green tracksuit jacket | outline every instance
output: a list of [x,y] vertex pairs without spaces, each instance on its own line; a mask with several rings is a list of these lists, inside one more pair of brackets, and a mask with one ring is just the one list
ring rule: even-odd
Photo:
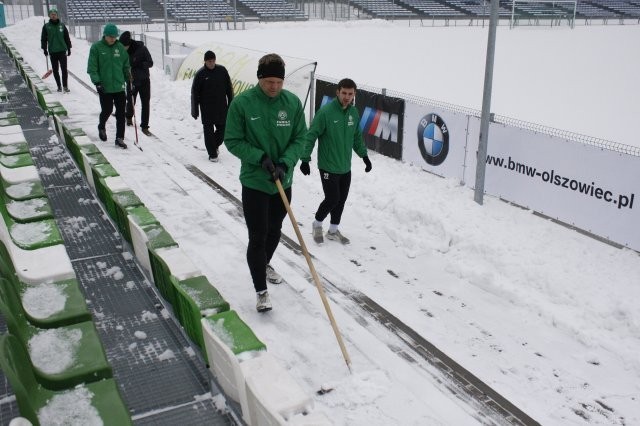
[[41,33],[41,49],[47,49],[49,53],[57,53],[69,51],[72,47],[67,27],[59,20],[54,21],[50,19],[48,23],[44,24]]
[[287,90],[283,90],[274,98],[268,97],[258,85],[235,97],[230,105],[227,117],[224,142],[229,151],[241,160],[240,180],[242,185],[269,194],[276,194],[278,190],[269,173],[262,168],[261,160],[265,153],[275,163],[284,163],[288,169],[286,175],[281,183],[284,188],[290,187],[295,166],[300,157],[307,130],[301,103],[298,97]]
[[360,118],[357,110],[352,104],[347,109],[343,109],[337,98],[318,110],[315,116],[307,134],[305,148],[301,156],[302,162],[310,162],[316,139],[319,139],[318,148],[318,168],[327,172],[337,174],[343,174],[351,171],[352,149],[361,158],[367,155],[367,151],[359,125]]
[[130,77],[130,69],[129,56],[123,45],[118,40],[110,47],[104,38],[96,42],[90,47],[87,70],[93,84],[100,84],[103,86],[105,93],[116,93],[125,91],[126,83]]

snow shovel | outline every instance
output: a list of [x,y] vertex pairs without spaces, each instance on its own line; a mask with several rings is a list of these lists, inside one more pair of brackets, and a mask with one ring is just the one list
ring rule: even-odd
[[[308,251],[285,193],[281,183],[279,179],[276,179],[275,182],[282,200],[293,226],[314,281],[331,324],[346,364],[351,374],[351,361],[334,318],[323,288]],[[331,390],[329,389],[322,392],[325,393]]]
[[46,60],[46,64],[47,70],[42,76],[41,79],[43,79],[43,80],[49,77],[52,73],[52,69],[49,68],[48,56],[45,56]]

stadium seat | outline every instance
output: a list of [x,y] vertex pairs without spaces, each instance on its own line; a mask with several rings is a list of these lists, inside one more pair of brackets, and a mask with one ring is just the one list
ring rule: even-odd
[[84,382],[87,383],[111,377],[112,372],[93,322],[87,321],[56,328],[42,329],[32,326],[27,319],[22,304],[6,280],[0,279],[0,311],[6,320],[9,331],[13,334],[28,352],[33,364],[33,371],[39,383],[49,389],[55,390],[68,388]]
[[69,413],[74,413],[80,424],[101,424],[109,426],[123,426],[132,425],[130,414],[122,399],[116,384],[113,379],[105,379],[86,384],[82,384],[72,389],[54,391],[44,388],[36,379],[31,361],[26,351],[15,336],[6,334],[0,337],[0,366],[8,380],[15,395],[21,415],[36,425],[41,423],[48,424],[65,424],[69,419]]

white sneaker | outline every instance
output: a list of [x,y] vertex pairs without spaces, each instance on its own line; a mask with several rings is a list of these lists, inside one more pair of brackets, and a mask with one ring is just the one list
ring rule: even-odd
[[312,233],[314,241],[318,244],[323,243],[324,241],[323,235],[323,231],[321,226],[312,226]]
[[272,304],[271,304],[269,295],[267,291],[263,291],[265,292],[255,294],[257,295],[257,299],[256,308],[258,312],[264,312],[268,311],[272,309]]
[[279,284],[283,281],[281,275],[276,272],[271,265],[268,264],[266,267],[266,276],[268,281],[274,284]]
[[326,237],[328,238],[326,239],[337,241],[345,245],[350,243],[350,240],[346,237],[341,234],[339,230],[334,231],[336,232],[327,232]]

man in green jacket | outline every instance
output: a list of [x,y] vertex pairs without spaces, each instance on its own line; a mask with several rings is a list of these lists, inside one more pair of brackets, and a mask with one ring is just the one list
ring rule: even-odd
[[346,78],[339,81],[336,93],[336,98],[319,109],[313,120],[306,138],[306,146],[301,157],[302,162],[300,168],[301,172],[305,175],[310,175],[310,162],[316,139],[319,139],[318,148],[318,166],[323,190],[325,198],[318,207],[312,227],[314,242],[319,243],[324,242],[322,224],[323,220],[330,214],[330,225],[326,238],[346,244],[350,242],[338,229],[343,211],[349,193],[351,178],[352,150],[365,162],[365,172],[370,172],[372,167],[359,125],[360,118],[357,109],[353,104],[356,90],[356,84],[353,80]]
[[115,104],[116,126],[116,134],[115,145],[126,150],[127,146],[124,140],[125,130],[126,84],[130,79],[130,69],[129,56],[125,48],[118,40],[118,30],[115,24],[109,23],[104,26],[102,39],[91,46],[88,59],[87,72],[99,95],[101,110],[98,127],[99,137],[103,142],[107,140],[105,125],[111,114]]
[[277,284],[283,280],[269,264],[279,242],[282,224],[287,212],[274,181],[280,180],[288,200],[291,200],[291,190],[293,171],[299,159],[307,130],[301,102],[297,96],[282,88],[285,76],[285,64],[281,57],[275,54],[267,54],[259,60],[257,75],[259,84],[235,97],[229,107],[224,138],[227,149],[241,160],[240,181],[242,185],[242,195],[243,209],[248,231],[247,261],[257,297],[256,309],[260,312],[270,311],[272,307],[267,289],[267,281]]
[[[57,91],[61,92],[63,88],[65,93],[69,93],[68,84],[67,57],[71,54],[71,43],[67,27],[60,21],[57,9],[53,6],[49,11],[49,22],[44,24],[41,33],[41,48],[46,56],[50,55],[53,74],[57,85]],[[62,78],[61,78],[59,70],[61,70]]]

